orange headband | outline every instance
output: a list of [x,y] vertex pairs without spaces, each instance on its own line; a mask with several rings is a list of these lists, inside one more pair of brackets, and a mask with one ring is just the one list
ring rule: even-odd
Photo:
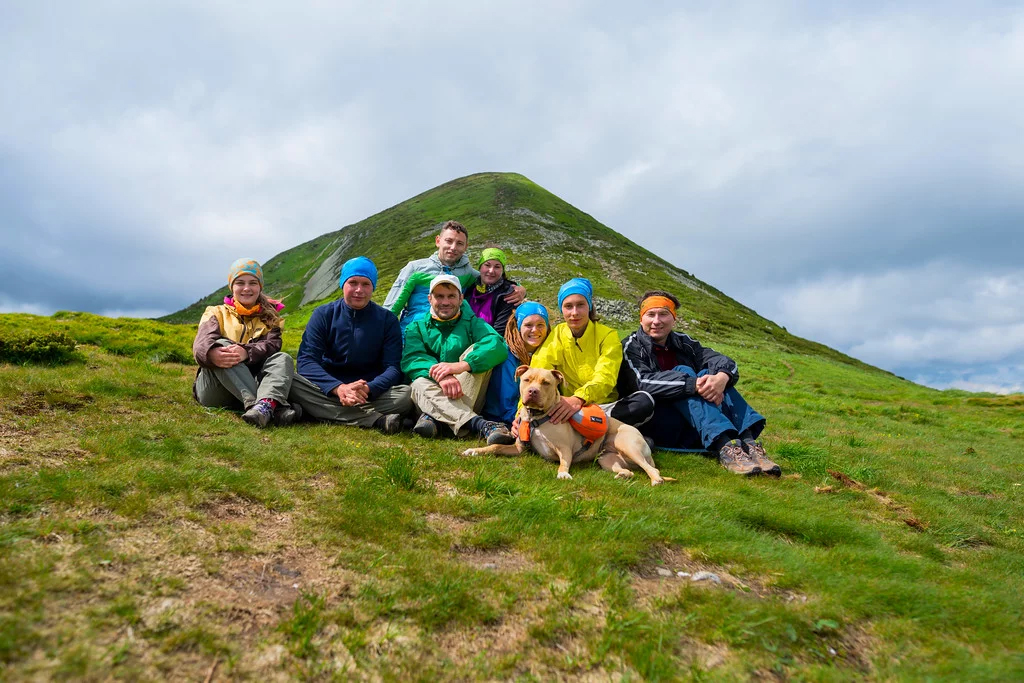
[[676,317],[676,308],[674,303],[666,297],[662,296],[650,296],[642,301],[640,311],[640,315],[643,316],[650,308],[666,308],[669,310],[673,317]]

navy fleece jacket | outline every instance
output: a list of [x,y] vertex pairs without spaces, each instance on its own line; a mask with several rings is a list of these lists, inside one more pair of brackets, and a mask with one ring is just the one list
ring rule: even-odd
[[402,354],[402,339],[397,316],[372,301],[362,310],[351,309],[342,298],[315,309],[304,331],[297,358],[297,372],[320,387],[324,394],[330,394],[337,386],[362,379],[369,383],[369,400],[375,399],[391,387],[401,383],[404,379],[400,366]]

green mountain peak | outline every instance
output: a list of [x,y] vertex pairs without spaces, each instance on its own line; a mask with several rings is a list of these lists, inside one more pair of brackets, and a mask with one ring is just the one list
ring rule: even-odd
[[[682,300],[678,328],[701,338],[743,344],[767,343],[788,351],[830,356],[841,361],[864,365],[831,349],[798,338],[675,265],[644,248],[520,174],[485,172],[451,180],[358,222],[326,234],[278,254],[264,264],[267,294],[285,301],[294,323],[306,320],[311,306],[339,295],[338,278],[343,262],[360,254],[374,259],[380,274],[375,300],[382,302],[400,269],[410,260],[426,257],[435,251],[434,237],[445,220],[456,219],[468,227],[471,263],[487,245],[501,246],[509,256],[508,275],[527,288],[528,296],[554,309],[558,286],[571,277],[586,276],[594,285],[597,309],[607,323],[626,329],[636,326],[636,302],[646,289],[662,289],[674,292]],[[220,302],[225,290],[218,290],[186,308],[162,319],[169,322],[196,323],[205,307]]]

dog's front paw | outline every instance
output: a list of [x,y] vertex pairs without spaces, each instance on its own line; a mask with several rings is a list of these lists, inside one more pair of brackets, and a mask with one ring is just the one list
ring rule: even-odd
[[568,472],[558,472],[557,477],[557,479],[564,480],[571,480],[572,478],[571,474]]
[[474,448],[470,448],[462,452],[462,455],[467,456],[475,456],[479,454],[479,449]]
[[664,479],[660,477],[656,477],[658,478],[652,478],[651,480],[651,484],[652,486],[656,486],[661,484],[664,483]]
[[618,479],[627,479],[633,477],[634,473],[630,471],[627,470],[616,473],[615,478]]

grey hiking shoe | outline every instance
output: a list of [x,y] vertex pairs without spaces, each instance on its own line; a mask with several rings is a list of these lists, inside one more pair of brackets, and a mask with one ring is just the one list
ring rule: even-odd
[[377,430],[385,434],[396,434],[402,431],[403,419],[401,415],[395,414],[382,415],[376,422],[374,426]]
[[505,445],[510,445],[515,443],[515,439],[507,428],[503,423],[488,421],[480,429],[479,436],[484,439],[488,445],[500,444]]
[[759,467],[762,473],[767,475],[776,477],[781,476],[781,470],[780,466],[768,458],[762,444],[759,441],[745,442],[747,452],[750,457]]
[[301,405],[296,403],[289,406],[279,406],[273,415],[272,424],[277,427],[282,427],[289,426],[297,422],[301,419],[303,413]]
[[731,472],[742,475],[749,476],[760,474],[761,470],[757,464],[743,449],[740,440],[732,440],[723,445],[718,454],[720,464]]
[[266,401],[259,400],[242,415],[242,419],[247,423],[260,428],[265,428],[271,421],[273,417],[274,411]]
[[425,413],[422,413],[413,428],[413,432],[424,438],[435,438],[439,432],[439,426],[436,420]]

